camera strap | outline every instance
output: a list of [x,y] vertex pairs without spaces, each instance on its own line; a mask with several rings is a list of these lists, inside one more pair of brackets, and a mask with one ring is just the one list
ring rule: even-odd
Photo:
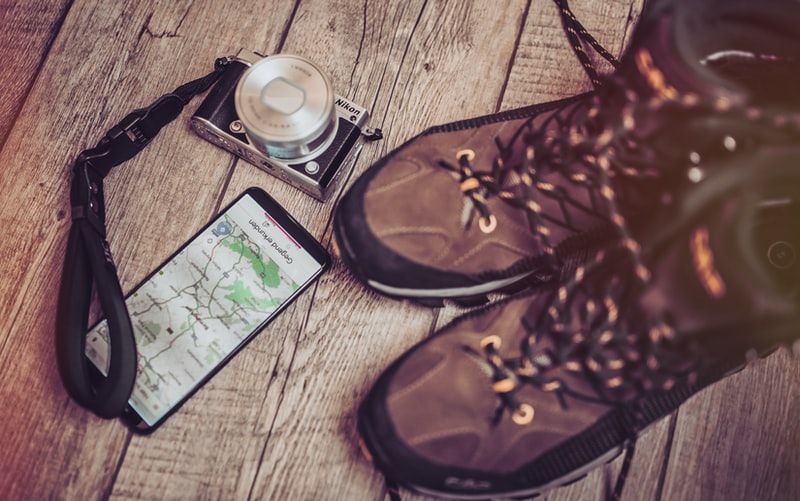
[[[72,223],[69,234],[58,302],[56,337],[56,352],[60,374],[67,391],[74,400],[104,419],[120,416],[126,406],[134,386],[137,370],[137,353],[132,326],[106,236],[103,179],[115,167],[132,158],[147,146],[162,128],[177,118],[186,104],[195,96],[205,92],[216,82],[229,60],[221,57],[215,63],[214,72],[182,85],[172,92],[161,97],[148,107],[133,111],[107,133],[95,147],[81,152],[73,165],[70,194]],[[89,313],[93,285],[108,323],[109,363],[105,378],[93,377],[85,352]]]

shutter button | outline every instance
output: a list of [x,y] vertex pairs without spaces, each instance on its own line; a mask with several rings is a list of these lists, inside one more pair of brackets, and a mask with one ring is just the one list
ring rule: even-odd
[[305,164],[305,170],[308,174],[312,175],[316,174],[319,170],[320,166],[317,162],[313,161],[310,161]]

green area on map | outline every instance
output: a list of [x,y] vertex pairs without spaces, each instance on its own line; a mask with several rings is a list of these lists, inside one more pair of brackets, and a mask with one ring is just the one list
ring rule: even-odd
[[263,285],[268,288],[273,288],[278,287],[280,283],[279,268],[275,262],[269,259],[265,262],[259,254],[255,252],[240,239],[225,238],[222,243],[229,249],[247,259],[255,272],[261,277]]
[[250,309],[260,311],[270,311],[282,303],[284,299],[275,297],[269,298],[258,298],[253,294],[252,290],[248,287],[240,280],[236,280],[232,285],[223,288],[231,292],[224,297],[237,304]]

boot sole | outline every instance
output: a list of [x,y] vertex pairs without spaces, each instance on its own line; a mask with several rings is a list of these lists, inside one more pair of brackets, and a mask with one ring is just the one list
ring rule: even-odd
[[[614,461],[623,451],[624,447],[617,447],[609,451],[595,460],[574,471],[547,484],[538,487],[534,489],[504,493],[500,496],[519,499],[525,499],[539,496],[553,489],[570,485],[583,479],[594,469]],[[408,487],[419,493],[430,496],[446,499],[475,501],[493,499],[496,495],[476,494],[475,495],[463,494],[455,495],[439,491],[431,490],[416,486],[410,486]]]

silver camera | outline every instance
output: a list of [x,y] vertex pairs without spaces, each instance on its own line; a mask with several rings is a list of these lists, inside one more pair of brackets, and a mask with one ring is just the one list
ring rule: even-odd
[[322,201],[328,197],[345,171],[350,170],[361,146],[361,137],[368,140],[381,139],[380,129],[372,130],[365,127],[369,117],[366,109],[334,93],[330,80],[315,64],[300,56],[283,54],[264,56],[243,49],[234,57],[230,58],[221,78],[191,118],[192,127],[202,137]]

